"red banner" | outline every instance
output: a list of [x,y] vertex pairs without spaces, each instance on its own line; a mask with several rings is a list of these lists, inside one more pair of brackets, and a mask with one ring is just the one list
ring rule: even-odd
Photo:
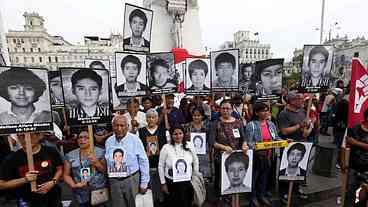
[[352,63],[351,83],[350,87],[349,102],[349,110],[348,123],[348,127],[352,127],[357,124],[361,123],[364,119],[363,115],[365,111],[368,107],[368,71],[361,62],[359,58],[353,58]]

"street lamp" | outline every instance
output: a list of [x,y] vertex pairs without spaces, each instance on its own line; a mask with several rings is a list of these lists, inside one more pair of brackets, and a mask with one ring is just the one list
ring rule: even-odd
[[181,48],[183,47],[182,42],[182,23],[184,22],[184,18],[187,11],[187,0],[168,0],[167,3],[167,11],[171,14],[172,14],[174,19],[174,23],[175,29],[174,27],[175,32],[174,33],[176,34],[177,46]]

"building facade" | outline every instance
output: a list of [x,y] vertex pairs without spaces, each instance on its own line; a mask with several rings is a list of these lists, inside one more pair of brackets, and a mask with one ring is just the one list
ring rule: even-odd
[[46,68],[50,70],[57,70],[58,67],[84,67],[84,60],[89,58],[98,59],[110,59],[110,66],[114,66],[114,55],[115,51],[122,50],[123,37],[119,34],[115,35],[111,34],[109,38],[102,38],[94,36],[85,36],[83,44],[73,44],[64,39],[63,37],[50,35],[45,28],[45,21],[43,17],[36,13],[29,13],[25,12],[24,15],[25,21],[24,30],[21,31],[9,30],[6,36],[11,65],[16,66],[39,67]]
[[266,44],[260,43],[258,36],[258,33],[252,33],[249,31],[239,31],[234,34],[234,46],[235,48],[239,48],[240,56],[240,63],[248,63],[272,58],[271,48],[270,44]]

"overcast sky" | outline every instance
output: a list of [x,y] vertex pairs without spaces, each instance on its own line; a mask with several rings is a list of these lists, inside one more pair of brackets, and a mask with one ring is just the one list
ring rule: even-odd
[[[239,30],[248,30],[259,33],[259,38],[262,43],[269,43],[275,58],[283,58],[290,59],[295,48],[300,48],[305,44],[319,44],[319,32],[315,29],[320,27],[321,5],[322,0],[228,0],[224,1],[218,0],[199,0],[200,8],[200,19],[202,30],[203,45],[216,50],[219,45],[225,41],[233,39],[233,33]],[[0,7],[6,29],[18,30],[23,29],[24,19],[22,15],[25,11],[35,11],[45,18],[48,32],[53,35],[60,35],[72,43],[82,42],[85,35],[94,35],[106,37],[112,32],[123,32],[123,6],[125,2],[141,5],[142,0],[39,0],[1,0]],[[364,17],[368,7],[368,0],[326,0],[325,19],[325,39],[330,28],[334,28],[332,33],[334,37],[338,33],[341,37],[346,34],[350,37],[363,36],[368,37],[367,17]],[[334,22],[338,22],[339,29],[332,26]]]

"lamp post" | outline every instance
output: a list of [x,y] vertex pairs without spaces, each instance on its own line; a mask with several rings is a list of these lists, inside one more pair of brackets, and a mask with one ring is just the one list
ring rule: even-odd
[[183,46],[182,29],[182,23],[184,22],[184,18],[187,11],[187,0],[168,0],[167,3],[167,10],[172,16],[173,14],[174,28],[174,33],[176,37],[176,46],[180,48],[184,47]]
[[324,16],[325,4],[325,0],[322,0],[322,5],[321,20],[320,35],[320,44],[322,44],[323,38],[324,21]]

